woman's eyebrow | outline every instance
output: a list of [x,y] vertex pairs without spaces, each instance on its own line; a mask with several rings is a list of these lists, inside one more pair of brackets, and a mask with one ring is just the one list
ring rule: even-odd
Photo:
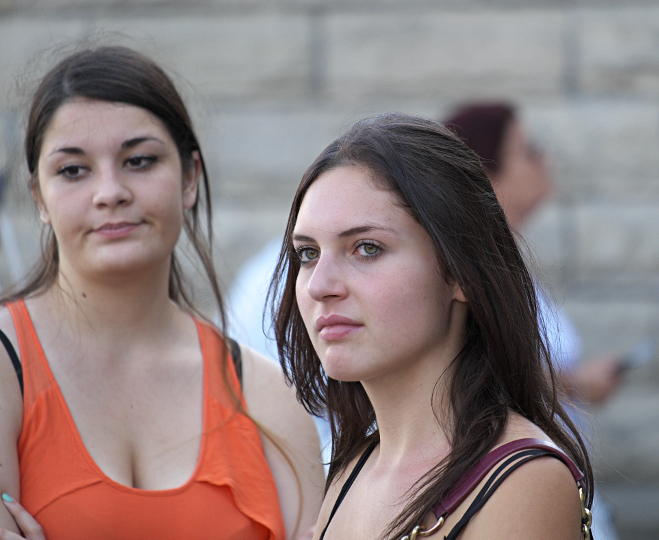
[[[155,137],[145,136],[143,137],[137,137],[126,141],[122,143],[121,148],[125,149],[134,147],[146,141],[154,141],[164,145],[164,141],[161,140]],[[78,147],[63,147],[58,149],[57,149],[50,153],[51,156],[57,153],[61,153],[73,155],[83,155],[85,154],[84,150]]]
[[[374,231],[384,231],[392,233],[397,233],[394,229],[380,225],[370,224],[359,226],[345,230],[338,234],[338,238],[345,238],[364,233]],[[311,237],[300,234],[293,234],[293,241],[311,242],[316,241]]]
[[293,237],[293,241],[310,242],[314,242],[314,239],[311,237],[299,234],[294,234]]
[[376,230],[390,232],[395,233],[394,229],[380,225],[371,224],[367,224],[362,226],[354,227],[340,233],[338,234],[339,238],[344,238],[352,236],[358,234],[369,232]]
[[161,140],[155,137],[147,136],[137,137],[126,141],[122,143],[121,148],[125,149],[134,147],[146,141],[154,141],[160,143],[164,145],[164,141]]
[[63,147],[53,151],[48,155],[51,156],[57,153],[61,153],[75,155],[84,155],[85,153],[81,148],[75,147]]

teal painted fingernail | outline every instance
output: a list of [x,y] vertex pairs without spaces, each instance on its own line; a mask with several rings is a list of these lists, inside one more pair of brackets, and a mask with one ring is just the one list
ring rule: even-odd
[[11,503],[12,502],[14,502],[14,499],[9,495],[5,493],[3,493],[2,496],[3,501]]

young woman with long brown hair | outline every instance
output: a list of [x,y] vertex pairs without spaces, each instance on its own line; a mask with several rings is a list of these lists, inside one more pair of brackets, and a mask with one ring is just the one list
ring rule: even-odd
[[314,415],[326,411],[333,430],[333,454],[315,539],[333,540],[412,539],[427,536],[469,539],[573,539],[588,535],[589,513],[586,508],[592,494],[592,474],[586,450],[578,432],[558,402],[551,360],[538,322],[535,286],[479,159],[453,133],[435,122],[412,116],[391,114],[363,120],[326,148],[305,173],[294,200],[272,292],[276,301],[275,331],[285,373],[297,389],[298,398]]
[[292,539],[315,522],[322,480],[318,444],[312,422],[295,400],[276,365],[245,347],[231,346],[196,307],[175,250],[183,229],[222,314],[222,303],[210,252],[212,243],[209,183],[200,146],[184,104],[168,76],[148,58],[123,47],[101,47],[68,55],[44,77],[32,101],[25,143],[30,184],[45,230],[45,252],[26,285],[4,297],[0,318],[4,346],[0,350],[0,487],[5,505],[0,505],[0,538],[18,538],[19,527],[29,539],[150,538]]

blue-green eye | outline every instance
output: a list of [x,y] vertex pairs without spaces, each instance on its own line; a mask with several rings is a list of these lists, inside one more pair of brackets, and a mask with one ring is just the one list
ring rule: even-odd
[[362,256],[371,258],[377,256],[382,250],[381,246],[373,242],[363,242],[357,246],[357,250],[358,254]]
[[319,254],[319,250],[315,248],[307,246],[303,246],[295,250],[301,263],[304,264],[309,262],[318,258]]

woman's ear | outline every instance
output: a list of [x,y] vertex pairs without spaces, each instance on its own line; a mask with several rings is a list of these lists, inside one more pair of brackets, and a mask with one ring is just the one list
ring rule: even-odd
[[43,224],[48,226],[52,225],[51,224],[50,218],[46,207],[44,203],[37,183],[36,187],[32,189],[32,195],[34,199],[36,205],[39,212],[40,218]]
[[462,289],[458,284],[457,282],[453,282],[453,299],[457,300],[463,303],[467,303],[466,297]]
[[191,156],[192,158],[192,162],[189,167],[187,167],[183,174],[183,206],[185,210],[192,208],[196,202],[197,198],[199,181],[202,170],[202,164],[200,155],[198,151],[193,151]]

